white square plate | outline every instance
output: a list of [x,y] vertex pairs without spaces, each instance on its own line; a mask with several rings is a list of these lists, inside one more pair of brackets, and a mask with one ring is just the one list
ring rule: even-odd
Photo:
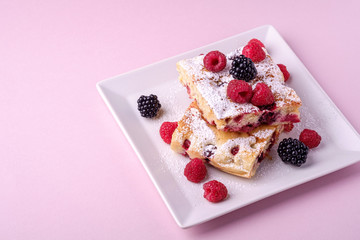
[[[256,201],[332,172],[345,167],[360,160],[360,136],[341,113],[279,34],[273,26],[263,26],[258,28],[150,65],[137,70],[102,81],[97,84],[97,89],[125,134],[179,226],[185,228],[204,222],[245,206]],[[255,177],[249,180],[227,174],[208,166],[208,177],[201,183],[197,184],[187,181],[183,175],[183,171],[188,159],[171,151],[170,147],[162,141],[159,135],[159,127],[163,121],[178,121],[191,101],[188,97],[185,88],[180,85],[175,65],[178,60],[189,58],[214,50],[219,50],[227,54],[253,38],[258,38],[264,43],[275,62],[285,64],[291,74],[291,78],[287,83],[290,87],[294,88],[302,100],[301,115],[302,121],[296,125],[292,132],[282,134],[281,138],[292,136],[297,139],[302,129],[307,128],[316,130],[322,137],[322,141],[319,147],[309,152],[307,163],[300,168],[284,164],[276,154],[277,144],[271,152],[272,160],[264,160]],[[146,119],[141,117],[137,109],[137,100],[140,95],[147,95],[156,93],[162,105],[161,115],[154,119]],[[219,180],[227,186],[229,193],[229,198],[222,202],[213,204],[203,198],[202,183],[214,179]]]

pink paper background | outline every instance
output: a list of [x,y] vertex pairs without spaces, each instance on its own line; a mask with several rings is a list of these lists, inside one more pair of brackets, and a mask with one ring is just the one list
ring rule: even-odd
[[360,163],[266,199],[211,221],[189,229],[181,229],[176,224],[141,164],[94,87],[98,81],[222,39],[265,24],[272,24],[279,32],[358,132],[360,128],[358,59],[360,55],[359,11],[360,5],[357,1],[215,1],[118,1],[112,0],[84,1],[15,1],[0,1],[0,147],[0,239],[247,239],[359,239],[360,205]]

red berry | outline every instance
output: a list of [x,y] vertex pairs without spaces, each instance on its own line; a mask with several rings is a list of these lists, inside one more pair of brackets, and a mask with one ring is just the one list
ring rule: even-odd
[[254,91],[253,95],[251,99],[251,103],[256,106],[261,106],[270,105],[274,103],[274,97],[269,87],[264,83],[258,83],[255,88]]
[[259,40],[255,38],[251,39],[248,43],[249,44],[253,44],[253,43],[257,44],[261,47],[264,47],[265,48],[264,44]]
[[191,144],[191,143],[187,138],[183,143],[182,147],[186,150],[188,150]]
[[204,193],[204,198],[205,198],[209,201],[214,203],[219,202],[223,200],[227,197],[228,192],[226,186],[220,182],[216,181],[217,180],[213,180],[208,182],[203,185]]
[[239,151],[239,146],[236,146],[231,149],[231,153],[232,155],[236,155]]
[[289,123],[284,125],[284,130],[285,132],[289,132],[293,129],[294,125],[293,123]]
[[321,137],[316,131],[308,129],[304,129],[301,133],[299,139],[302,142],[307,146],[310,148],[314,148],[318,146],[319,145],[321,141]]
[[244,56],[250,58],[255,64],[255,62],[259,62],[265,59],[266,55],[264,51],[261,46],[257,43],[253,43],[255,42],[247,44],[244,48],[243,47],[242,53]]
[[289,79],[290,75],[291,74],[287,71],[287,67],[285,65],[281,64],[277,64],[284,76],[284,80],[285,82]]
[[159,131],[160,133],[161,138],[163,139],[165,143],[169,144],[171,143],[172,135],[176,128],[177,128],[178,124],[177,122],[163,122],[161,126]]
[[203,180],[205,177],[207,173],[207,171],[206,167],[204,163],[201,159],[195,158],[196,159],[192,159],[186,166],[184,170],[184,174],[187,178],[188,180],[192,182],[197,183]]
[[218,51],[211,51],[204,57],[203,62],[206,69],[212,72],[219,72],[223,70],[225,68],[227,60],[225,55],[222,53]]
[[237,103],[244,103],[249,102],[250,98],[251,100],[252,92],[252,87],[246,82],[242,80],[231,80],[228,85],[227,88],[227,96],[233,101]]

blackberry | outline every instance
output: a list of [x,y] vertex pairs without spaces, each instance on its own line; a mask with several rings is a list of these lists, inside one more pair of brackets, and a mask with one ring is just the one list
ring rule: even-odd
[[248,82],[256,77],[257,73],[256,67],[251,59],[244,56],[245,55],[241,55],[233,58],[232,65],[230,70],[230,74],[236,79],[240,80],[244,80]]
[[307,156],[309,149],[306,145],[297,139],[287,138],[286,138],[281,141],[277,150],[278,154],[282,160],[283,162],[292,164],[299,167],[306,162]]
[[161,107],[161,105],[156,95],[151,94],[150,96],[146,96],[142,95],[140,97],[137,101],[138,105],[138,109],[140,112],[142,117],[148,118],[152,118],[156,116],[158,112]]

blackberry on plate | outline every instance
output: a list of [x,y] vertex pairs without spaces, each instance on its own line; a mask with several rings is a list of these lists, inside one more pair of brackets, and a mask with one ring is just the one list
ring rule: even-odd
[[299,167],[306,162],[307,156],[309,149],[306,145],[297,139],[289,138],[284,138],[280,143],[277,150],[278,154],[279,155],[283,162],[291,164]]
[[232,65],[230,70],[230,74],[236,79],[240,80],[244,80],[248,82],[256,77],[257,73],[256,67],[251,59],[244,56],[245,55],[241,55],[233,58]]
[[151,94],[150,96],[146,96],[142,95],[140,97],[137,101],[138,105],[138,109],[140,112],[142,117],[148,118],[152,118],[156,116],[158,112],[161,107],[161,105],[156,95]]

